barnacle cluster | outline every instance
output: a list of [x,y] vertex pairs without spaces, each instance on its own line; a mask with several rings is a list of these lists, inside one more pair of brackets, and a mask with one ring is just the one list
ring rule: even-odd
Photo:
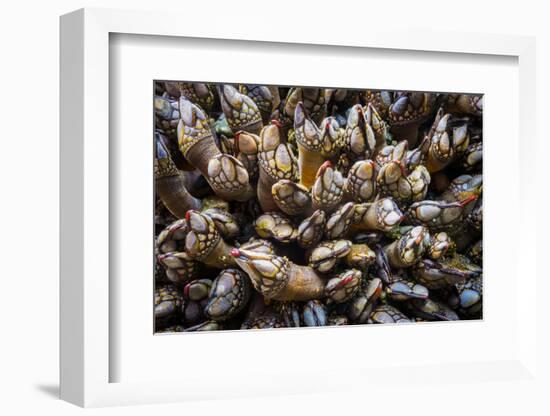
[[437,321],[482,318],[482,145],[482,95],[417,92],[156,81],[154,101],[155,185],[156,204],[155,229],[155,332],[172,332]]

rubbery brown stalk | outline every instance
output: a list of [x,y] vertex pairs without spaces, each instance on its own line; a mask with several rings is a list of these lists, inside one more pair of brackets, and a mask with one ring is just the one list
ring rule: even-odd
[[287,300],[304,301],[316,299],[320,299],[324,297],[325,281],[310,267],[297,265],[292,263],[289,272],[289,279],[288,284],[272,299],[283,301]]
[[186,212],[192,209],[196,210],[200,209],[202,204],[200,199],[194,197],[189,193],[185,187],[185,181],[181,173],[173,176],[167,176],[159,178],[155,180],[155,189],[167,209],[177,218],[184,218]]
[[202,205],[201,200],[195,198],[187,191],[185,178],[183,173],[179,171],[172,159],[167,147],[165,146],[162,135],[157,134],[155,138],[156,141],[154,166],[155,184],[155,190],[165,206],[176,218],[183,218],[188,210],[193,209],[199,209]]
[[300,174],[300,184],[309,189],[313,186],[319,169],[325,160],[325,158],[318,152],[311,151],[304,147],[299,144],[298,145],[299,154],[298,163]]
[[212,136],[201,139],[195,144],[190,147],[187,152],[185,156],[190,163],[197,168],[206,179],[208,179],[208,164],[210,160],[217,156],[221,154],[220,150],[216,145]]

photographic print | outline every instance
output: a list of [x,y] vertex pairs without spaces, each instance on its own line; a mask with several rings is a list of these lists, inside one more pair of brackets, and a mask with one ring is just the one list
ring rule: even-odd
[[483,284],[482,213],[483,98],[482,94],[215,83],[157,80],[153,89],[155,206],[154,243],[155,271],[154,316],[156,333],[407,323],[482,319]]

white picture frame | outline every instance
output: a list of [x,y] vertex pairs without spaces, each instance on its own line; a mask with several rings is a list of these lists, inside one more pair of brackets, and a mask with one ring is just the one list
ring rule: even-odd
[[[336,47],[380,50],[425,51],[443,54],[474,54],[512,57],[517,59],[519,91],[518,137],[535,137],[533,104],[535,95],[535,39],[527,37],[473,33],[435,33],[428,31],[411,31],[375,26],[350,27],[328,34],[307,19],[297,28],[281,31],[279,26],[266,21],[256,22],[251,18],[245,34],[221,23],[229,16],[214,16],[209,26],[174,13],[125,11],[98,9],[83,9],[61,17],[61,357],[61,398],[81,406],[101,406],[279,394],[298,394],[351,391],[360,391],[361,383],[373,389],[375,379],[389,383],[397,377],[405,390],[413,391],[443,371],[451,372],[455,381],[474,384],[487,394],[498,398],[498,388],[485,389],[483,384],[505,381],[515,388],[528,384],[534,391],[542,386],[537,370],[536,351],[537,346],[536,297],[537,271],[534,262],[524,261],[534,256],[523,242],[536,241],[535,216],[522,215],[517,232],[518,245],[517,264],[521,261],[526,275],[523,279],[531,290],[518,288],[515,320],[520,323],[515,334],[517,343],[496,360],[455,362],[439,359],[438,364],[423,362],[411,367],[396,359],[394,367],[370,365],[368,377],[363,367],[355,369],[345,365],[321,369],[302,379],[289,380],[284,367],[278,372],[265,371],[270,383],[237,382],[229,389],[226,380],[209,380],[195,369],[176,381],[114,381],[111,368],[119,357],[112,348],[112,335],[113,288],[109,278],[113,266],[110,260],[110,227],[114,226],[110,199],[111,173],[116,170],[109,152],[110,122],[110,37],[116,34],[258,42],[276,42],[283,51],[286,45],[330,45]],[[519,214],[527,212],[528,204],[536,203],[536,185],[525,173],[529,164],[529,154],[518,145],[517,203],[514,207]],[[309,334],[322,343],[322,337],[343,337],[342,332],[322,329]],[[298,331],[266,332],[271,339],[284,333],[288,342],[296,342]],[[528,150],[533,153],[536,145],[534,140]],[[193,388],[208,383],[209,389]],[[201,339],[211,339],[211,334],[204,334]],[[444,390],[441,386],[431,386],[436,390]],[[338,381],[327,382],[325,376]]]

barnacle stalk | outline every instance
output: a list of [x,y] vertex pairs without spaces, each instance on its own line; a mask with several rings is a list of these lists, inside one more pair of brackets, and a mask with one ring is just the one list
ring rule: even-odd
[[318,170],[325,160],[335,160],[341,146],[342,136],[342,132],[337,121],[334,117],[325,118],[319,128],[309,116],[302,102],[299,102],[296,108],[294,122],[294,129],[295,137],[298,148],[299,158],[300,184],[309,190],[312,186],[315,180]]
[[272,299],[282,301],[305,301],[317,299],[321,299],[324,295],[325,282],[311,267],[294,264],[285,257],[253,251],[235,248],[231,252],[237,263],[249,276],[255,289],[261,293],[268,299]]
[[155,158],[154,162],[155,190],[168,210],[177,218],[183,218],[188,209],[198,209],[202,206],[200,199],[194,198],[187,190],[183,173],[178,170],[160,136],[155,133]]
[[203,174],[203,176],[208,177],[208,164],[211,159],[221,154],[215,142],[214,136],[207,117],[201,108],[186,98],[182,96],[179,101],[180,117],[177,130],[179,148],[184,157]]
[[216,145],[213,132],[206,116],[201,109],[183,96],[180,99],[180,120],[178,126],[178,142],[180,150],[186,159],[201,172],[215,192],[224,199],[244,201],[253,196],[253,191],[249,183],[248,173],[240,161],[230,155],[222,154]]
[[294,128],[298,150],[299,157],[298,162],[300,178],[300,184],[309,190],[313,185],[318,170],[325,160],[322,154],[321,130],[311,119],[307,113],[302,102],[299,102],[296,107],[294,117]]
[[207,216],[199,212],[191,210],[187,212],[186,217],[187,226],[189,230],[186,237],[185,244],[185,251],[190,257],[211,267],[223,269],[229,267],[236,266],[235,260],[231,255],[231,247],[225,243],[218,232],[213,220]]

